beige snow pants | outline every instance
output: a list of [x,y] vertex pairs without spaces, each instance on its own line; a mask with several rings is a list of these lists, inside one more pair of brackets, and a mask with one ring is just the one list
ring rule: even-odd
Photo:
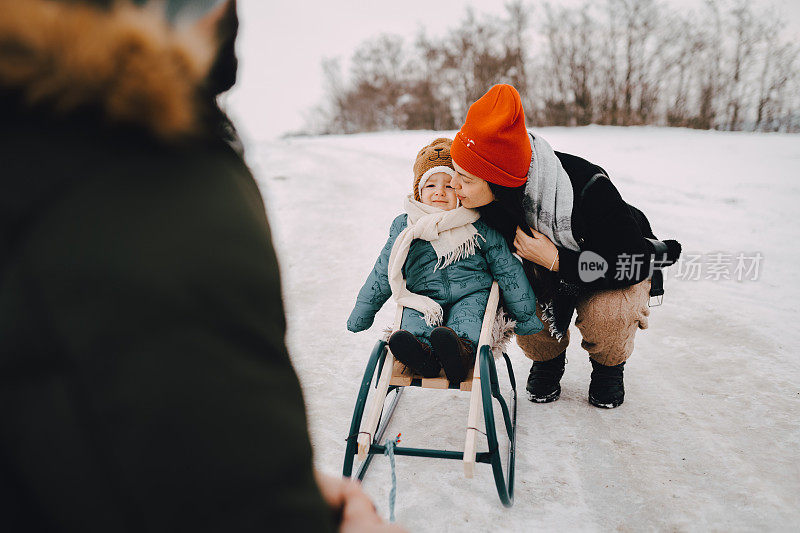
[[[575,324],[580,331],[583,338],[581,344],[582,348],[589,352],[590,357],[602,365],[612,366],[625,362],[634,350],[634,337],[637,329],[646,329],[648,326],[650,279],[624,288],[597,291],[579,299],[576,307],[577,315]],[[549,323],[543,321],[545,328],[537,334],[517,336],[517,342],[527,357],[535,361],[545,361],[555,358],[566,349],[569,343],[569,330],[559,341],[549,333]],[[536,311],[537,317],[541,318],[542,309],[537,301]]]

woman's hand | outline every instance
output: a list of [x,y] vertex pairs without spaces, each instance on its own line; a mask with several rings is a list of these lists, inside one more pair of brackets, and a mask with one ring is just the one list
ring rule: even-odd
[[518,227],[514,241],[514,245],[516,249],[516,253],[523,258],[553,271],[559,271],[558,251],[556,247],[547,236],[531,228],[532,237],[526,234],[522,229]]

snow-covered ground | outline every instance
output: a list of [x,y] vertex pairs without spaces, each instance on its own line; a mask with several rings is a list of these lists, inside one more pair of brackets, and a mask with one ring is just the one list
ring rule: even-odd
[[[637,333],[635,353],[626,368],[626,402],[616,410],[598,410],[586,402],[590,365],[574,326],[560,401],[534,406],[523,397],[529,363],[515,344],[509,350],[520,387],[515,504],[508,510],[500,505],[489,465],[477,465],[474,479],[464,479],[459,461],[397,457],[397,520],[413,531],[608,531],[790,531],[800,527],[800,348],[798,271],[800,226],[800,137],[788,135],[706,132],[675,129],[589,127],[576,129],[549,128],[538,131],[558,150],[578,154],[606,168],[625,199],[647,213],[657,237],[681,240],[686,255],[697,254],[703,263],[699,281],[679,277],[676,265],[667,272],[665,304],[652,310],[649,329]],[[384,306],[371,330],[355,335],[344,328],[347,316],[411,185],[413,159],[418,149],[439,134],[432,132],[408,132],[282,140],[250,146],[248,156],[264,194],[281,265],[288,320],[288,345],[305,392],[317,467],[331,473],[341,472],[346,435],[365,362],[382,328],[394,319],[392,302]],[[462,449],[468,394],[410,389],[403,396],[389,434],[402,433],[404,446]],[[389,471],[387,458],[376,457],[363,485],[383,515],[388,517]],[[736,254],[762,254],[757,280],[714,280],[714,267],[735,277]],[[711,253],[733,254],[733,264],[719,263]]]

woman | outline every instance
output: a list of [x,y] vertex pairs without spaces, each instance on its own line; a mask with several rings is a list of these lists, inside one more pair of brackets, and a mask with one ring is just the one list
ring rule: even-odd
[[[450,153],[457,173],[451,182],[463,206],[480,209],[483,220],[498,230],[522,258],[525,271],[537,297],[537,315],[549,326],[534,335],[517,335],[517,343],[533,362],[527,386],[530,400],[541,404],[559,399],[572,315],[577,310],[576,325],[583,336],[581,346],[588,351],[593,368],[588,401],[598,407],[615,408],[624,402],[623,367],[633,350],[635,330],[648,328],[651,262],[654,258],[654,245],[647,239],[656,239],[642,211],[626,204],[602,168],[576,156],[553,151],[544,139],[527,132],[519,93],[510,85],[496,85],[470,107],[465,123],[456,136]],[[676,261],[681,249],[677,241],[667,241],[667,264]]]

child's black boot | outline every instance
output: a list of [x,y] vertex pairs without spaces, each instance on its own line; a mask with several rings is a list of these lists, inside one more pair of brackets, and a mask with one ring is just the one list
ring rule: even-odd
[[440,363],[449,381],[454,384],[458,384],[464,380],[470,367],[474,364],[474,350],[470,341],[459,337],[455,331],[447,327],[442,326],[434,328],[430,335],[430,338],[434,356]]
[[426,378],[438,377],[440,373],[441,367],[437,360],[431,355],[431,348],[409,332],[405,330],[399,330],[392,334],[388,342],[390,348],[395,358],[410,368],[416,373],[421,375]]

